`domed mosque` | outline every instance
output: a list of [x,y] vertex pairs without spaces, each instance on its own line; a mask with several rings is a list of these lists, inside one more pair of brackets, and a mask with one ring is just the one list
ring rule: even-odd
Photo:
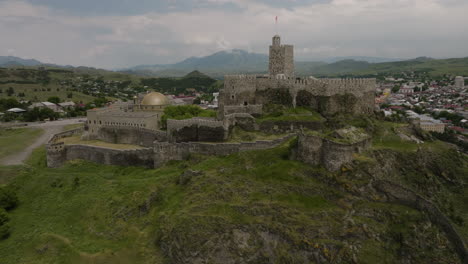
[[170,104],[170,102],[167,98],[167,97],[160,93],[156,92],[151,92],[147,94],[143,97],[143,98],[138,106],[138,110],[143,111],[152,111],[160,109],[164,109],[164,107]]
[[107,107],[89,110],[87,113],[87,137],[90,139],[98,139],[111,128],[114,132],[119,132],[119,129],[125,130],[132,129],[140,129],[159,130],[161,126],[160,122],[166,106],[171,105],[172,102],[163,94],[156,92],[151,92],[135,96],[133,102],[118,102]]

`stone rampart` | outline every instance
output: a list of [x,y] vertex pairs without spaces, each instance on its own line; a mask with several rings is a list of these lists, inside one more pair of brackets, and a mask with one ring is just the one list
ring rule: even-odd
[[138,166],[152,168],[153,166],[153,152],[152,148],[129,150],[120,150],[94,146],[84,145],[66,145],[63,143],[53,143],[48,146],[47,151],[47,166],[54,168],[62,166],[64,162],[78,159],[85,160],[101,164],[124,166]]
[[353,160],[353,154],[361,152],[369,147],[371,143],[371,139],[369,138],[353,143],[341,143],[330,140],[317,135],[313,135],[299,134],[297,147],[293,151],[293,158],[312,165],[323,165],[327,170],[334,171],[339,170],[343,164],[347,163]]
[[223,106],[223,110],[224,115],[228,115],[236,113],[244,113],[258,116],[262,115],[263,111],[263,106],[261,105],[231,105],[227,106]]
[[228,136],[228,127],[225,126],[225,122],[216,120],[213,118],[190,118],[192,119],[178,120],[173,120],[171,119],[167,120],[167,135],[168,141],[173,142],[205,141],[212,142],[220,142],[226,140]]
[[250,91],[270,89],[285,88],[299,90],[307,90],[318,96],[331,96],[337,94],[345,94],[349,93],[358,96],[362,96],[363,93],[370,92],[375,90],[376,82],[376,78],[348,78],[344,79],[340,78],[325,78],[321,79],[311,78],[300,78],[281,76],[249,75],[227,75],[225,78],[225,85],[224,90],[227,92],[235,92],[240,93],[244,91]]
[[69,130],[55,134],[49,139],[48,143],[54,143],[59,139],[67,137],[70,137],[75,135],[79,135],[83,133],[84,131],[84,127],[80,127],[75,129]]
[[146,147],[152,146],[153,141],[167,141],[167,135],[165,131],[148,129],[136,127],[126,127],[108,126],[104,126],[100,128],[97,134],[97,139],[107,142],[117,144],[127,144],[138,145]]
[[378,180],[373,183],[374,187],[381,192],[385,193],[387,197],[390,201],[402,204],[424,212],[428,216],[432,223],[436,225],[444,232],[456,251],[462,263],[468,263],[468,251],[466,245],[466,241],[464,241],[463,236],[456,230],[451,222],[433,203],[411,190],[395,183],[384,180]]
[[[280,75],[276,76],[254,75],[244,75],[232,76],[225,76],[225,84],[224,88],[220,93],[220,115],[221,118],[223,114],[242,113],[261,114],[261,111],[256,112],[248,107],[255,106],[260,110],[263,104],[279,102],[288,106],[296,106],[298,101],[303,103],[300,106],[310,107],[324,115],[332,115],[336,113],[367,114],[371,113],[374,108],[374,92],[376,84],[376,79],[363,79],[359,78],[343,79],[324,79],[308,78],[302,79]],[[311,98],[307,99],[303,98],[306,94]],[[283,97],[283,100],[279,100],[278,96]]]
[[319,121],[288,121],[265,121],[259,122],[257,126],[259,131],[275,134],[282,133],[286,133],[296,131],[300,131],[304,129],[315,130],[319,130],[323,128],[323,122]]
[[193,142],[173,143],[155,142],[154,149],[155,168],[163,165],[167,162],[173,160],[183,160],[188,158],[192,154],[223,156],[245,151],[268,149],[278,146],[290,139],[296,135],[292,134],[281,138],[269,141],[242,142],[240,143],[215,143]]

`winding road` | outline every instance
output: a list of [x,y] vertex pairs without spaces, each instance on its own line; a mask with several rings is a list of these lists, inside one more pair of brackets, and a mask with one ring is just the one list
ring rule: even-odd
[[36,141],[23,150],[19,152],[12,155],[6,157],[0,160],[0,165],[21,165],[31,154],[33,150],[39,147],[47,142],[51,136],[57,133],[62,132],[65,126],[67,125],[80,123],[80,120],[85,120],[82,118],[78,119],[68,119],[56,121],[52,121],[43,123],[28,123],[27,127],[43,129],[44,133],[36,139]]

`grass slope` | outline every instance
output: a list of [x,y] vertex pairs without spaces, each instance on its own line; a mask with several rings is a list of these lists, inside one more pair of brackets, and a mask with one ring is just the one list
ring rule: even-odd
[[0,129],[0,160],[8,156],[19,152],[24,149],[28,146],[32,144],[44,131],[42,129],[22,128],[17,129],[11,129],[7,130],[3,129]]
[[[199,257],[215,256],[219,253],[226,259],[257,255],[266,262],[274,262],[265,255],[274,255],[276,263],[302,263],[304,251],[323,256],[322,262],[352,263],[355,257],[362,263],[399,263],[402,257],[411,256],[413,263],[449,263],[457,260],[443,236],[434,226],[428,225],[428,219],[421,213],[408,207],[384,203],[377,200],[362,199],[358,194],[361,187],[368,185],[369,176],[358,168],[377,162],[369,153],[357,161],[356,165],[342,172],[332,173],[288,159],[290,145],[286,144],[276,149],[246,152],[223,157],[210,157],[192,156],[189,161],[173,162],[159,169],[149,169],[98,165],[81,161],[70,162],[62,168],[50,169],[45,167],[45,149],[38,149],[28,162],[29,166],[17,171],[16,177],[8,176],[8,168],[0,169],[0,177],[8,177],[11,186],[16,189],[20,200],[20,206],[11,212],[12,237],[0,242],[0,254],[4,263],[192,263]],[[413,149],[403,153],[402,159],[409,161],[400,167],[408,172],[402,181],[412,185],[415,181],[424,182],[416,172],[420,167],[411,167],[419,152]],[[426,152],[438,151],[441,164],[448,164],[444,171],[450,175],[457,173],[460,166],[466,169],[466,164],[453,165],[458,159],[444,160],[454,156],[443,147]],[[398,154],[391,142],[369,151]],[[189,168],[202,173],[182,183],[180,175]],[[444,196],[445,199],[466,201],[466,195],[458,190],[456,196]],[[444,185],[432,178],[424,184],[437,184],[439,190],[445,189]],[[464,205],[459,202],[453,204],[453,210],[459,212]],[[383,130],[393,130],[388,124]],[[222,263],[214,258],[211,263]],[[276,246],[268,249],[269,243]],[[438,242],[446,245],[440,248]]]

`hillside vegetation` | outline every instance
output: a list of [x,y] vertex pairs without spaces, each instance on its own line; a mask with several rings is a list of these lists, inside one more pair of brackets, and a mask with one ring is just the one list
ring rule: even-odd
[[[15,190],[19,199],[18,207],[8,212],[10,216],[11,236],[0,242],[1,263],[345,263],[460,263],[459,259],[445,233],[422,212],[410,207],[390,202],[384,195],[371,187],[374,182],[384,179],[392,181],[412,189],[438,206],[462,236],[468,237],[468,199],[467,195],[468,159],[447,144],[435,141],[419,144],[401,139],[400,133],[411,133],[405,125],[366,119],[345,121],[374,134],[374,147],[362,154],[356,155],[354,162],[333,173],[289,159],[290,149],[294,147],[295,140],[275,149],[240,153],[224,157],[209,157],[194,155],[187,161],[173,162],[159,169],[106,166],[80,161],[73,161],[58,169],[46,169],[44,148],[36,151],[26,167],[15,171],[15,176],[7,176],[12,171],[0,169],[0,177],[9,177],[8,186]],[[333,120],[333,124],[339,124],[343,120]]]
[[85,83],[92,79],[105,78],[109,80],[125,80],[130,77],[115,73],[108,72],[105,77],[101,75],[101,72],[96,71],[91,75],[86,71],[82,72],[73,70],[50,68],[24,67],[19,68],[0,68],[0,98],[15,98],[19,100],[40,101],[47,101],[48,98],[56,96],[62,101],[71,101],[87,103],[92,101],[101,96],[100,94],[93,94]]
[[0,128],[0,163],[1,165],[1,160],[7,156],[14,154],[24,149],[28,146],[32,144],[44,131],[40,129],[29,128],[9,129],[8,130]]

